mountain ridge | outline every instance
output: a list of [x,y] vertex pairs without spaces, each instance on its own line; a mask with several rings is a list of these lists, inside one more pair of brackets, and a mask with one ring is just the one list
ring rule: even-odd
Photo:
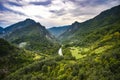
[[[71,28],[70,28],[65,32],[61,35],[60,34],[60,39],[63,40],[67,39],[68,40],[74,36],[75,35],[79,35],[82,29],[83,30],[84,28],[84,33],[86,33],[88,29],[89,30],[91,31],[93,29],[98,28],[99,28],[108,24],[112,24],[116,21],[120,19],[119,18],[120,14],[119,15],[120,12],[119,7],[120,9],[120,5],[119,5],[117,6],[116,6],[112,8],[102,12],[98,15],[93,18],[81,23],[76,26],[76,27],[71,25]],[[72,28],[76,28],[77,29],[72,29]],[[67,36],[68,38],[69,39],[66,38]],[[106,20],[108,21],[105,21]],[[91,27],[91,30],[90,29]]]
[[28,18],[23,21],[18,22],[9,26],[8,26],[3,30],[6,32],[12,31],[12,30],[21,28],[25,26],[31,25],[37,23],[35,21],[29,18]]
[[[45,48],[47,49],[51,49],[51,48],[56,46],[58,45],[57,41],[54,36],[49,33],[46,28],[39,23],[34,21],[35,20],[29,19],[25,19],[27,20],[22,21],[7,27],[8,28],[3,29],[5,30],[4,36],[3,34],[3,38],[12,43],[13,43],[18,46],[24,43],[25,44],[27,45],[23,47],[30,50],[41,51],[39,52],[44,52]],[[48,53],[47,50],[46,53]]]

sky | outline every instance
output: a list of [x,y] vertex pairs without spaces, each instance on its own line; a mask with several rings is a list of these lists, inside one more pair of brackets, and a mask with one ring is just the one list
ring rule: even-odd
[[110,8],[115,6],[120,5],[120,0],[0,0],[0,26],[5,27],[6,27],[17,22],[25,20],[26,18],[30,18],[36,21],[37,22],[39,22],[47,28],[52,27],[65,25],[69,25],[76,21],[81,22],[83,22],[94,17],[99,14],[103,11]]

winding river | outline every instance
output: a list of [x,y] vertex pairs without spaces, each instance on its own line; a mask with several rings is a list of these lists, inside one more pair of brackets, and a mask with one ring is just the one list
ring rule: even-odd
[[62,52],[62,48],[61,47],[58,51],[58,54],[61,56],[63,56]]

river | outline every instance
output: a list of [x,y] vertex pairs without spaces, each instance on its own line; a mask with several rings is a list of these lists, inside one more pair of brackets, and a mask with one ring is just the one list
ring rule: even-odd
[[58,54],[61,56],[63,56],[62,52],[62,48],[61,47],[58,51]]

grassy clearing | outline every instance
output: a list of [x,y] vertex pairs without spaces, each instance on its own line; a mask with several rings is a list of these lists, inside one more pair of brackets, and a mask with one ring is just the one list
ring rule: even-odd
[[33,59],[33,60],[37,60],[41,58],[41,56],[37,54],[36,53]]
[[85,52],[89,50],[85,48],[86,49],[83,49],[79,47],[71,47],[70,49],[72,56],[76,58],[77,59],[79,59],[86,56],[87,55],[80,54],[84,51]]

